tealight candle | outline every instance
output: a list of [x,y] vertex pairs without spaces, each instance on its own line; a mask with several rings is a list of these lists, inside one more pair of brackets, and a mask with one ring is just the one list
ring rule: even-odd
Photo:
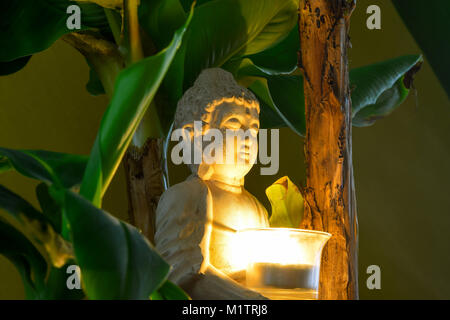
[[293,300],[302,299],[318,299],[318,293],[321,253],[323,247],[332,234],[324,232],[308,230],[283,228],[242,229],[236,233],[236,242],[233,260],[239,262],[246,271],[246,286],[256,291],[271,299]]

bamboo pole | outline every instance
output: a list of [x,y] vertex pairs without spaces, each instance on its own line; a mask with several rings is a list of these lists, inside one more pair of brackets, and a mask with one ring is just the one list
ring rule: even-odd
[[327,231],[333,235],[323,250],[319,299],[358,299],[357,270],[357,228],[356,203],[353,174],[352,155],[351,103],[349,85],[347,51],[350,45],[348,33],[350,16],[355,6],[355,1],[339,0],[300,0],[299,13],[299,22],[301,50],[299,63],[304,77],[306,132],[304,151],[307,168],[306,179],[306,186],[303,190],[305,202],[305,212],[301,228]]

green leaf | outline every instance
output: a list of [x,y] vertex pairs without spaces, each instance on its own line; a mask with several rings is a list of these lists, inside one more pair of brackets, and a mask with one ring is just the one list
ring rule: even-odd
[[66,26],[66,16],[60,10],[56,9],[46,1],[40,0],[36,1],[28,0],[23,1],[9,0],[3,0],[0,16],[0,46],[2,49],[0,52],[0,61],[9,61],[41,51],[47,48],[57,39],[65,33],[69,32]]
[[3,255],[11,261],[17,269],[22,279],[27,299],[34,299],[38,297],[40,292],[43,288],[47,269],[47,265],[45,260],[39,252],[25,236],[13,227],[0,219],[0,254]]
[[286,176],[279,179],[265,190],[272,207],[272,212],[269,221],[271,227],[276,227],[299,228],[303,215],[303,197],[297,186]]
[[[175,113],[177,103],[186,89],[190,87],[203,69],[213,67],[222,67],[227,69],[226,65],[238,61],[243,57],[259,53],[276,46],[283,41],[297,23],[297,14],[298,2],[293,0],[215,0],[213,1],[205,1],[195,7],[195,13],[182,45],[167,75],[162,89],[168,103],[158,107],[158,111],[163,122],[163,128],[167,130]],[[184,7],[193,2],[182,2]]]
[[166,279],[170,267],[159,255],[143,235],[134,227],[97,208],[84,198],[70,191],[65,190],[64,195],[64,210],[69,221],[77,263],[80,267],[85,290],[90,299],[147,299]]
[[47,277],[47,264],[44,258],[27,237],[12,226],[4,222],[0,218],[0,254],[4,256],[11,261],[17,269],[21,277],[24,287],[27,300],[28,299],[81,299],[85,296],[82,290],[69,290],[66,285],[66,281],[68,276],[66,272],[68,265],[75,263],[71,261],[61,268],[51,267]]
[[67,260],[73,257],[72,246],[63,239],[60,235],[56,233],[48,219],[38,211],[29,203],[19,196],[1,185],[0,186],[0,220],[8,223],[26,236],[47,260],[52,265],[59,267],[65,264]]
[[[3,210],[7,212],[9,216],[15,220],[19,221],[22,219],[22,215],[28,220],[36,220],[43,224],[47,224],[48,220],[38,211],[30,204],[22,198],[16,194],[4,187],[5,186],[0,185],[0,209],[2,209],[0,216],[1,218],[5,219],[5,213],[3,213]],[[47,227],[43,226],[42,228],[43,230]]]
[[36,188],[36,195],[38,200],[41,207],[42,212],[51,224],[56,232],[61,234],[62,224],[62,210],[58,203],[52,197],[50,193],[50,189],[46,183],[40,183]]
[[[189,12],[190,9],[194,1],[195,0],[182,0],[178,1],[180,2],[183,8],[186,12]],[[199,6],[203,4],[214,0],[196,0],[196,6]]]
[[[81,3],[77,3],[81,10],[81,20],[82,30],[89,29],[93,31],[98,31],[105,37],[112,42],[114,42],[114,39],[104,8],[96,4],[90,3]],[[67,0],[50,0],[52,1],[63,2],[62,11],[65,13],[68,5],[73,4],[74,1],[70,0],[67,5]],[[65,15],[67,20],[67,12]]]
[[357,113],[353,117],[352,122],[353,126],[360,127],[370,126],[376,122],[376,120],[380,119],[388,115],[400,104],[405,100],[408,95],[409,89],[406,88],[404,84],[404,78],[402,77],[390,88],[386,90],[379,96],[374,104],[370,104],[365,106]]
[[254,65],[249,58],[242,60],[235,73],[237,78],[246,81],[245,77],[250,79],[251,84],[247,87],[254,92],[260,102],[261,108],[260,116],[261,120],[261,127],[268,128],[274,128],[286,125],[299,135],[303,137],[305,130],[305,111],[303,89],[303,81],[301,76],[293,75],[270,75]]
[[123,0],[77,0],[77,2],[82,3],[86,3],[84,2],[91,3],[96,3],[96,4],[105,8],[115,9],[116,8],[121,8],[123,4]]
[[164,300],[164,297],[160,294],[158,290],[154,291],[150,296],[149,299],[152,300]]
[[[167,47],[171,40],[175,31],[181,27],[185,23],[187,16],[181,5],[179,0],[141,0],[141,3],[138,9],[139,11],[139,18],[140,26],[147,32],[155,46],[159,49]],[[187,10],[188,14],[191,10]]]
[[[139,9],[139,18],[140,26],[145,30],[152,40],[152,44],[158,49],[166,47],[171,40],[175,31],[185,23],[187,15],[181,6],[180,0],[142,0]],[[179,99],[183,92],[185,46],[182,45],[178,50],[167,72],[159,89],[159,95],[165,97],[156,104],[158,109],[157,112],[162,131],[167,133],[172,122],[173,112]],[[186,11],[188,14],[192,8],[191,3]],[[185,34],[183,39],[187,38]]]
[[[290,128],[299,135],[304,135],[306,123],[304,115],[305,111],[303,88],[303,79],[301,76],[291,75],[279,76],[271,76],[267,77],[267,83],[271,98],[274,103],[274,107],[278,112],[279,115]],[[290,93],[287,96],[286,92]]]
[[168,280],[160,287],[160,288],[151,295],[150,299],[153,300],[190,300],[190,298],[187,294],[186,292],[176,285]]
[[0,218],[0,254],[4,256],[11,261],[17,269],[22,279],[27,299],[80,299],[84,297],[83,290],[69,290],[66,285],[66,281],[68,276],[66,272],[68,265],[75,263],[71,261],[61,268],[51,267],[47,277],[47,264],[44,258],[27,237],[12,226],[4,222]]
[[[12,61],[44,50],[51,46],[58,38],[65,34],[74,31],[68,29],[66,25],[66,21],[69,16],[66,12],[67,7],[75,3],[68,0],[1,0],[0,11],[0,49],[0,61]],[[92,27],[101,30],[105,31],[108,25],[106,17],[102,8],[94,4],[80,4],[81,14],[82,30]]]
[[0,76],[4,76],[7,75],[12,74],[22,69],[27,64],[31,57],[31,55],[27,56],[16,59],[12,61],[6,62],[0,62]]
[[[352,89],[351,95],[352,99],[352,115],[355,120],[354,125],[358,126],[364,123],[371,124],[378,118],[388,114],[406,98],[414,74],[422,62],[421,55],[407,55],[366,66],[354,69],[350,71],[350,85]],[[362,114],[371,114],[370,121],[362,122],[359,120],[365,118]],[[406,80],[401,78],[407,75]],[[358,112],[363,112],[359,117]],[[407,82],[407,87],[403,84]],[[370,108],[367,110],[363,109]]]
[[[350,70],[350,78],[353,120],[353,126],[365,126],[373,124],[376,120],[386,116],[402,103],[407,96],[412,83],[414,74],[419,70],[422,60],[420,55],[409,55]],[[271,75],[254,65],[249,59],[243,59],[238,66],[234,66],[236,77],[242,82],[250,83],[249,87],[256,95],[261,102],[261,127],[271,128],[280,126],[280,122],[289,127],[300,136],[305,136],[305,114],[303,84],[303,76],[295,75]]]
[[4,148],[0,148],[0,155],[9,160],[10,165],[21,174],[34,179],[49,183],[54,183],[59,184],[64,187],[69,188],[80,183],[87,163],[87,157],[83,155],[78,155],[40,150],[17,150]]
[[297,23],[297,15],[298,1],[288,0],[216,0],[204,4],[196,8],[196,12],[190,27],[184,45],[186,45],[184,84],[185,89],[192,85],[194,81],[203,69],[211,67],[220,67],[230,59],[255,54],[270,48],[283,40]]
[[10,163],[6,157],[0,155],[0,173],[5,172],[13,169]]
[[99,207],[103,195],[107,188],[139,124],[158,89],[181,43],[183,36],[192,16],[192,12],[183,27],[176,32],[171,43],[166,49],[155,55],[144,59],[123,70],[117,78],[113,97],[102,119],[99,131],[91,153],[84,177],[80,193]]
[[44,289],[39,292],[39,299],[52,300],[80,300],[85,298],[85,292],[81,289],[69,289],[67,286],[67,281],[70,274],[67,273],[67,268],[71,265],[76,265],[75,261],[71,260],[67,264],[60,268],[56,268],[52,267],[47,278],[46,283]]
[[269,128],[280,128],[286,126],[286,122],[279,113],[270,95],[266,79],[257,79],[248,87],[256,96],[258,98],[260,105],[260,113],[259,117],[260,121],[260,127],[268,129]]
[[448,32],[450,29],[450,3],[448,0],[418,1],[413,2],[405,0],[396,0],[392,2],[413,37],[422,50],[448,96],[450,97],[450,76],[449,72],[450,68],[450,40]]
[[183,93],[184,66],[185,62],[186,46],[181,46],[173,60],[173,61],[164,79],[160,89],[159,94],[166,99],[161,99],[157,105],[158,109],[158,113],[163,131],[166,136],[172,123],[178,101],[182,97]]
[[298,53],[300,49],[299,33],[298,24],[292,28],[286,38],[276,45],[262,52],[256,54],[245,56],[248,58],[260,69],[266,73],[271,75],[286,74],[293,72],[297,68],[298,58]]

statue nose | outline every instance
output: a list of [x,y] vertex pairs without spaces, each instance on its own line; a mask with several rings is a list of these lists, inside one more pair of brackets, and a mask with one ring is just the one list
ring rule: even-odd
[[255,144],[256,142],[255,138],[253,137],[246,137],[245,140],[244,144],[244,148],[246,152],[250,152]]
[[244,141],[244,143],[245,147],[249,147],[253,144],[252,140],[249,136],[245,136]]

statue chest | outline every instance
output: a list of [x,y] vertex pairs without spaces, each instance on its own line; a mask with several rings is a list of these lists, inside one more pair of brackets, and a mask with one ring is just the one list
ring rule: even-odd
[[251,228],[268,227],[267,213],[261,204],[243,188],[240,192],[225,190],[216,186],[211,183],[207,183],[212,196],[213,212],[213,223],[210,244],[210,263],[217,268],[227,273],[236,272],[235,264],[232,260],[233,255],[233,251],[236,245],[234,238],[234,231],[247,228]]

